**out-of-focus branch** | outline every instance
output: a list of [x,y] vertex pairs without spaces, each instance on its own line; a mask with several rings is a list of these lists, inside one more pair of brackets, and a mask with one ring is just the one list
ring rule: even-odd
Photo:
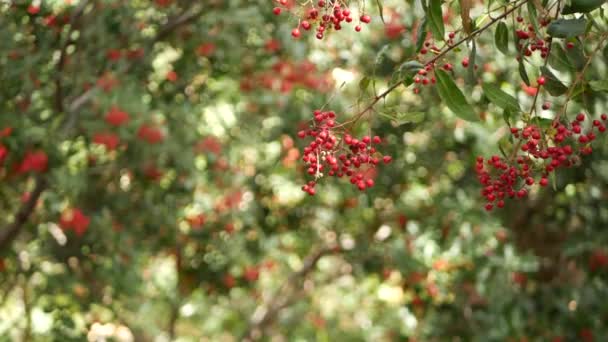
[[276,292],[266,304],[262,304],[256,308],[250,319],[249,325],[242,336],[242,341],[253,341],[262,337],[264,329],[274,320],[279,312],[293,302],[293,297],[297,292],[293,289],[297,289],[303,280],[315,267],[320,259],[324,256],[333,252],[335,249],[327,246],[312,251],[304,260],[302,267],[298,270],[290,274],[283,284]]
[[169,21],[164,26],[160,28],[158,33],[155,38],[155,42],[161,40],[165,38],[174,31],[181,26],[189,23],[199,18],[203,13],[204,5],[196,5],[187,9],[181,14],[169,19]]

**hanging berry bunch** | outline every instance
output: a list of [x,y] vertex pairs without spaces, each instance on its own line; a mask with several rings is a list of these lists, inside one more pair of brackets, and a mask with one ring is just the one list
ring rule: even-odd
[[544,130],[536,125],[530,124],[522,129],[516,128],[511,128],[511,134],[517,141],[515,154],[509,158],[502,158],[496,155],[486,160],[481,156],[477,157],[476,170],[480,184],[484,187],[481,192],[487,201],[485,209],[489,211],[496,207],[503,208],[506,198],[526,198],[530,187],[536,183],[543,187],[548,186],[548,176],[560,168],[566,168],[579,165],[581,155],[588,155],[592,153],[591,143],[597,138],[593,130],[603,134],[606,130],[605,123],[608,119],[608,115],[602,113],[601,120],[594,120],[588,129],[583,128],[586,115],[580,112],[572,123],[563,123],[555,120],[550,128]]
[[342,25],[347,24],[355,23],[354,31],[360,32],[362,28],[362,24],[367,24],[371,22],[371,17],[362,11],[357,11],[362,14],[357,18],[355,17],[352,9],[346,1],[342,0],[326,0],[310,1],[303,5],[294,7],[289,0],[276,0],[277,5],[273,10],[274,15],[280,15],[285,11],[291,13],[294,17],[298,18],[298,26],[292,30],[291,35],[295,38],[299,38],[303,31],[316,31],[316,38],[320,40],[327,36],[333,30],[338,31],[342,29]]
[[313,139],[303,151],[303,160],[307,167],[307,173],[315,178],[302,187],[303,191],[311,195],[315,194],[315,187],[319,179],[326,175],[340,178],[349,177],[350,183],[362,191],[374,186],[374,179],[377,165],[381,162],[388,165],[392,160],[392,156],[384,155],[377,150],[377,146],[383,142],[379,136],[364,136],[359,139],[354,137],[343,129],[344,125],[337,125],[336,120],[336,114],[332,111],[314,110],[311,129],[298,131],[298,137],[303,139],[309,136]]

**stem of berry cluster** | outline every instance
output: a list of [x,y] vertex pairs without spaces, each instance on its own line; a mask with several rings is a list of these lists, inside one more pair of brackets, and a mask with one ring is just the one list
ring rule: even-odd
[[584,80],[584,75],[589,66],[590,66],[591,62],[597,53],[601,48],[603,44],[608,38],[608,31],[602,34],[601,38],[596,47],[591,53],[588,58],[585,64],[581,70],[577,75],[574,80],[570,86],[566,97],[566,101],[563,106],[561,111],[558,114],[555,119],[556,122],[562,116],[566,113],[568,104],[573,96],[574,91],[576,87],[580,82]]
[[[493,25],[518,9],[530,0],[523,0],[496,18],[492,18],[489,23],[474,31],[465,37],[453,44],[448,46],[447,48],[425,63],[423,65],[432,65],[448,53],[464,43],[471,40],[476,35],[480,34]],[[401,81],[392,85],[380,94],[375,96],[375,98],[362,110],[351,119],[346,121],[340,125],[335,126],[340,127],[348,124],[352,125],[358,121],[364,114],[373,109],[373,108],[380,100],[384,98],[401,85]]]

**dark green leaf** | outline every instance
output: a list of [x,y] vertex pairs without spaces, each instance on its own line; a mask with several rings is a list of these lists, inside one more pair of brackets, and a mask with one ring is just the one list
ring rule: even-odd
[[420,51],[424,45],[425,40],[427,35],[427,22],[426,17],[421,20],[421,21],[417,30],[416,53]]
[[364,91],[369,87],[371,79],[368,77],[366,76],[362,78],[359,83],[359,89],[362,91]]
[[427,18],[429,22],[432,34],[437,41],[444,41],[445,31],[441,6],[442,4],[442,0],[430,0],[430,2],[427,14]]
[[508,43],[509,45],[508,30],[507,26],[504,22],[500,21],[497,25],[495,33],[495,42],[496,46],[500,52],[501,51],[504,55],[509,53],[509,48]]
[[579,71],[583,69],[585,64],[587,60],[583,52],[583,47],[578,40],[572,48],[566,50],[566,55],[568,59],[575,69]]
[[592,11],[602,6],[607,0],[571,0],[569,5],[564,8],[561,13],[564,14],[583,13],[587,13]]
[[604,92],[608,92],[608,80],[606,79],[602,80],[590,81],[589,84],[592,89],[596,91]]
[[423,121],[425,117],[425,112],[402,112],[397,108],[388,108],[381,112],[380,111],[380,115],[391,120],[398,125],[402,125],[408,123],[415,123],[413,124],[419,123]]
[[530,86],[530,81],[528,77],[527,72],[525,67],[523,57],[519,62],[518,71],[520,75],[521,78],[527,86]]
[[469,56],[469,65],[467,69],[467,83],[469,84],[473,84],[473,85],[477,83],[477,81],[475,77],[475,73],[476,53],[476,44],[475,40],[471,40],[472,47]]
[[381,0],[376,0],[376,2],[381,19],[384,24],[386,24],[383,15],[383,6],[381,2]]
[[527,7],[529,18],[529,20],[532,24],[535,30],[535,32],[540,32],[538,25],[538,18],[536,6],[535,7],[534,1],[528,1],[527,3]]
[[574,71],[575,69],[569,60],[566,53],[561,45],[557,43],[552,43],[551,48],[550,56],[548,61],[550,66],[559,71]]
[[437,89],[441,98],[454,114],[463,119],[469,121],[478,121],[479,119],[473,108],[466,100],[463,94],[448,74],[442,70],[436,70],[435,74],[437,81]]
[[558,19],[550,23],[547,29],[547,32],[550,36],[558,38],[569,38],[578,36],[584,34],[586,29],[587,21],[583,17],[578,19]]
[[518,101],[512,96],[502,90],[497,86],[493,84],[487,83],[483,83],[482,87],[484,94],[490,101],[499,107],[509,111],[514,111],[516,112],[521,111]]
[[568,89],[547,67],[541,65],[541,73],[545,79],[545,83],[544,88],[553,96],[558,96],[562,95],[566,93]]

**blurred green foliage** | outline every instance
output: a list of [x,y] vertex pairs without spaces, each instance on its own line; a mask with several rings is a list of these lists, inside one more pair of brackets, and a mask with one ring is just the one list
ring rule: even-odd
[[[608,338],[608,263],[606,247],[608,240],[608,152],[604,138],[599,136],[592,155],[584,158],[580,167],[558,173],[552,189],[534,190],[529,198],[488,214],[483,210],[473,166],[476,155],[500,154],[499,147],[512,147],[505,124],[516,125],[533,103],[516,69],[519,65],[506,33],[484,32],[476,37],[474,84],[461,85],[468,70],[459,62],[472,55],[466,43],[445,57],[454,65],[455,80],[481,121],[465,122],[449,109],[432,86],[413,93],[411,63],[418,51],[416,30],[426,12],[417,1],[382,0],[386,25],[377,16],[375,0],[365,4],[375,19],[361,32],[335,32],[322,41],[290,38],[295,22],[288,16],[273,16],[271,2],[259,0],[161,1],[46,0],[42,1],[0,1],[0,130],[10,126],[13,132],[0,140],[9,152],[0,169],[0,216],[7,225],[37,183],[35,174],[15,174],[13,168],[29,150],[43,150],[49,156],[48,188],[14,242],[0,251],[0,341],[165,340],[192,341],[239,341],[264,306],[273,300],[314,249],[336,245],[336,251],[321,258],[308,273],[294,281],[289,303],[263,328],[265,340],[311,341],[549,341],[560,336],[566,341],[584,340],[590,332],[598,342]],[[405,84],[377,104],[377,113],[400,112],[401,120],[371,113],[355,129],[359,134],[371,131],[384,138],[383,151],[395,160],[379,170],[375,188],[361,194],[346,182],[322,179],[313,198],[299,190],[305,182],[296,133],[307,124],[313,110],[326,104],[344,121],[366,105],[378,92],[397,81]],[[595,87],[605,78],[608,55],[597,55],[585,76],[582,88],[569,106],[569,115],[585,109],[593,118],[606,110],[606,95]],[[592,32],[572,50],[554,49],[549,62],[560,81],[571,84],[579,65],[601,40]],[[60,220],[70,208],[79,208],[91,221],[84,235],[60,227]],[[445,32],[459,30],[458,2],[443,5]],[[487,10],[509,1],[492,1],[471,7],[474,28],[488,20]],[[103,119],[114,106],[129,114],[129,121],[116,128]],[[121,141],[115,151],[94,142],[96,133],[115,133]],[[153,144],[140,135],[142,123],[159,129],[162,140]],[[525,67],[533,81],[540,75],[541,58],[531,57]],[[432,0],[433,34],[444,30],[436,11],[442,2]],[[604,6],[586,16],[605,31]],[[540,99],[553,102],[556,113],[564,100],[543,91]],[[525,113],[505,112],[515,99]],[[485,96],[481,85],[488,83],[493,93]],[[40,5],[39,12],[31,14],[31,4]],[[72,109],[85,96],[87,103]],[[508,103],[500,107],[506,92]]]

